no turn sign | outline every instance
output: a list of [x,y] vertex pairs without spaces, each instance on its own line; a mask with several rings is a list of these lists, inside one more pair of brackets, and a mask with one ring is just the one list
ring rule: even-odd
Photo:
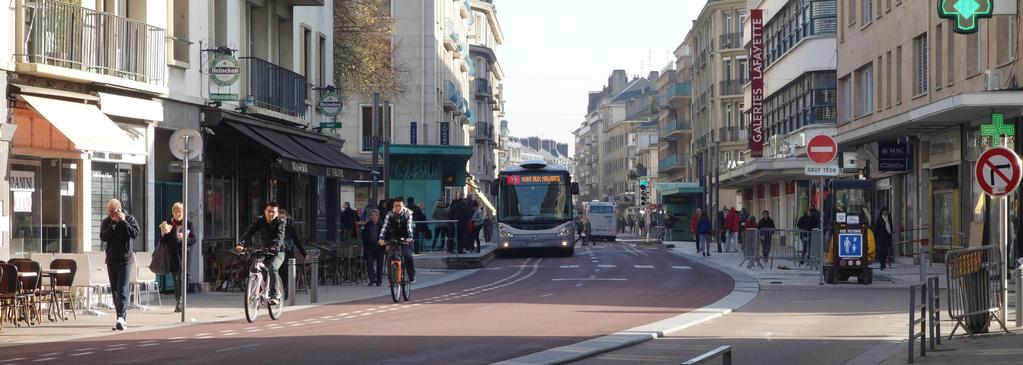
[[978,159],[975,171],[976,178],[982,190],[987,194],[993,197],[1002,197],[1011,193],[1018,187],[1021,179],[1021,166],[1020,157],[1013,151],[1007,148],[1001,147],[995,147],[984,152]]
[[837,145],[833,138],[827,135],[817,135],[810,139],[807,145],[807,157],[813,162],[817,164],[828,164],[832,162],[836,156],[838,151]]

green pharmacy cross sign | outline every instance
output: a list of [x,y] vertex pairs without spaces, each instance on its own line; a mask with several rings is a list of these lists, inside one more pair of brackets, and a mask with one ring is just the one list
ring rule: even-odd
[[1003,136],[1008,137],[1014,137],[1015,131],[1015,125],[1004,125],[1004,114],[992,114],[992,124],[982,125],[981,128],[981,135],[984,136],[990,137],[992,141],[992,146],[997,147],[1001,144],[1001,140]]
[[954,28],[955,32],[963,34],[975,33],[978,29],[978,22],[979,18],[991,18],[993,11],[993,0],[938,0],[938,12],[940,17],[954,20],[955,27]]

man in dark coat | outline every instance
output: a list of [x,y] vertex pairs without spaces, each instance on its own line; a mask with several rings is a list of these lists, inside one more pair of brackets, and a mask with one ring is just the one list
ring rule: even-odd
[[102,242],[106,244],[105,249],[106,256],[105,261],[111,288],[111,292],[117,316],[114,329],[123,331],[126,327],[126,315],[128,304],[128,298],[130,271],[133,261],[132,241],[138,238],[140,229],[136,219],[123,210],[121,202],[117,199],[111,199],[107,205],[108,216],[101,221],[101,228],[100,237]]
[[[462,198],[460,192],[455,192],[455,198],[451,204],[448,219],[458,221],[449,230],[449,234],[453,234],[456,238],[456,246],[459,253],[464,253],[464,251],[469,245],[469,241],[468,222],[471,218],[470,209],[466,200]],[[447,252],[454,253],[455,248],[449,247]]]
[[758,223],[758,228],[762,237],[763,251],[763,256],[768,259],[771,249],[773,233],[776,227],[768,211],[764,210],[762,213],[762,217]]
[[819,229],[816,218],[812,215],[813,209],[812,207],[803,213],[805,214],[800,217],[797,223],[797,227],[800,231],[800,235],[802,242],[802,250],[800,264],[801,266],[807,259],[809,254],[811,242],[811,232],[815,229]]
[[383,270],[385,258],[385,249],[378,244],[382,224],[380,220],[380,214],[378,210],[373,209],[369,211],[368,219],[362,228],[360,236],[363,247],[364,257],[367,261],[367,272],[369,280],[369,285],[381,286]]
[[887,207],[883,207],[873,224],[873,230],[877,244],[878,256],[878,260],[880,264],[880,269],[884,271],[887,267],[887,263],[892,251],[892,228],[891,219],[889,215],[889,211]]
[[343,209],[340,214],[340,221],[343,234],[342,236],[344,240],[350,239],[354,236],[356,228],[356,222],[358,219],[356,211],[351,208],[351,204],[348,202],[343,202]]

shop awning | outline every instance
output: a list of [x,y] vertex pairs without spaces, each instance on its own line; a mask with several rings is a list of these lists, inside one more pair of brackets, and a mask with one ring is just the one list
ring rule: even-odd
[[298,134],[233,120],[226,120],[224,122],[243,135],[281,156],[279,161],[281,168],[291,172],[353,180],[368,179],[370,175],[370,170],[353,159],[340,151],[340,146],[332,145],[328,141],[316,139]]
[[75,148],[82,151],[146,155],[145,144],[138,143],[94,105],[82,103],[71,102],[29,95],[20,95],[26,102],[72,142]]

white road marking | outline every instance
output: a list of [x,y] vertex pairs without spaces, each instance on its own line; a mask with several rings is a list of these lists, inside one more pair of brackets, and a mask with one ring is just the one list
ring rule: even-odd
[[149,344],[143,344],[137,346],[139,347],[147,347],[159,345],[158,343],[147,343]]
[[371,315],[374,313],[370,313],[368,312],[366,313],[362,313],[361,316],[366,316]]
[[317,324],[322,323],[324,322],[319,320],[317,321],[312,322],[313,324]]
[[200,337],[196,337],[196,339],[211,339],[215,337],[212,336],[204,336]]
[[207,336],[211,335],[211,333],[202,333],[198,334],[195,334],[194,337]]
[[551,281],[627,281],[627,278],[555,278]]
[[578,283],[574,286],[577,287],[581,287],[585,284],[581,283]]
[[539,296],[542,298],[547,297],[554,295],[553,293],[549,293],[545,294]]
[[250,333],[260,332],[263,330],[257,329],[248,329],[250,330],[245,330]]
[[57,359],[56,357],[44,357],[46,358],[42,358],[34,360],[32,361],[36,362],[42,362],[49,361]]
[[674,265],[673,264],[672,269],[685,270],[693,269],[691,267],[687,266],[682,266]]
[[330,316],[324,316],[320,317],[320,319],[328,319],[332,317]]
[[168,342],[170,343],[177,343],[184,342],[187,340],[183,339],[180,339],[176,340],[172,340]]
[[634,268],[639,269],[652,269],[655,267],[652,265],[634,265]]
[[601,265],[597,265],[597,267],[602,268],[614,268],[618,267],[615,265],[603,264]]
[[73,351],[75,352],[81,352],[93,350],[96,348],[81,348],[83,349],[77,349]]
[[576,265],[561,265],[560,268],[564,269],[577,268],[580,266]]
[[20,357],[22,358],[17,358],[9,359],[1,361],[0,362],[7,363],[15,362],[17,361],[24,360],[27,358]]
[[236,330],[221,330],[223,331],[219,331],[219,333],[225,333],[232,332],[236,332]]
[[258,346],[258,344],[249,344],[247,345],[243,345],[229,348],[221,349],[214,352],[216,352],[221,353],[219,352],[224,352],[237,350],[247,348]]
[[39,356],[44,357],[48,357],[57,356],[62,354],[61,352],[57,352],[55,353],[51,353],[39,355]]
[[78,352],[80,353],[75,353],[70,355],[70,356],[75,357],[83,356],[91,354],[93,354],[93,352]]
[[233,336],[239,334],[235,332],[231,332],[233,333],[225,333],[220,336]]

